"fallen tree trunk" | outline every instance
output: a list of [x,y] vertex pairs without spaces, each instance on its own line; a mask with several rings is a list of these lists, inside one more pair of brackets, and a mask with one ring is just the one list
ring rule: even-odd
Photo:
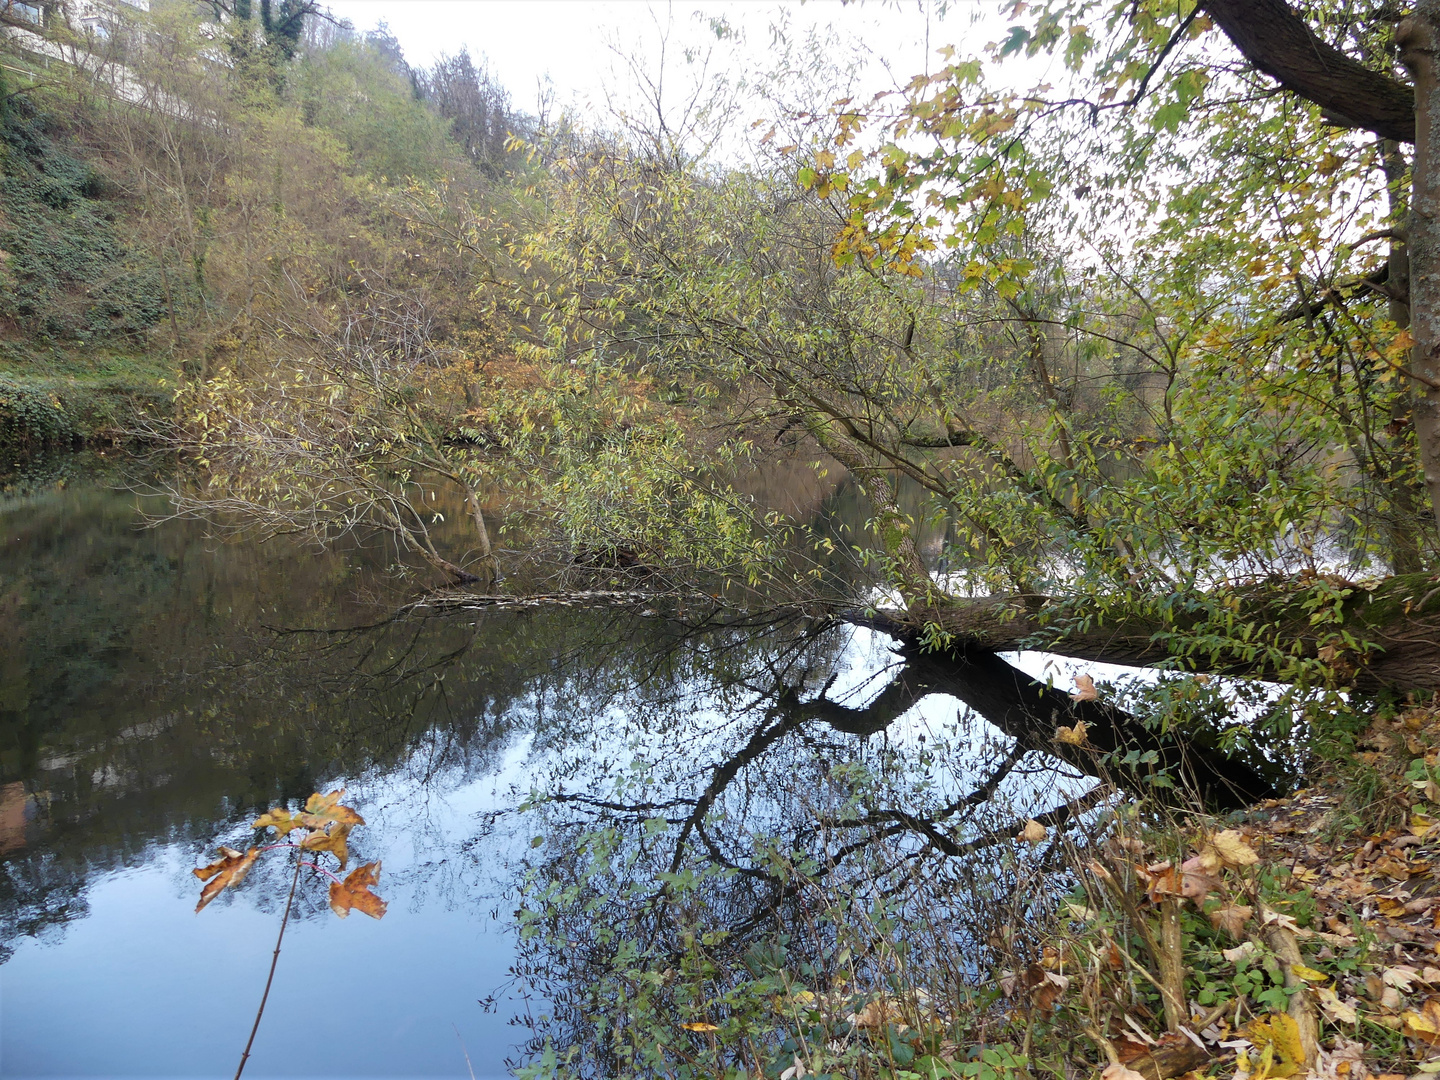
[[[1440,690],[1440,577],[1422,573],[1391,577],[1371,586],[1315,577],[1265,583],[1229,592],[1237,624],[1253,623],[1288,655],[1324,661],[1335,685],[1370,691]],[[940,628],[959,649],[997,651],[1037,649],[1075,658],[1125,665],[1153,665],[1165,662],[1183,670],[1266,677],[1280,674],[1273,660],[1241,642],[1219,643],[1209,636],[1201,646],[1189,632],[1203,628],[1202,614],[1179,612],[1168,621],[1135,616],[1108,622],[1082,620],[1062,603],[1040,595],[960,599],[914,611],[885,610],[868,622],[910,643],[919,640],[927,623]],[[1318,599],[1340,605],[1337,620],[1311,624]],[[1324,587],[1323,598],[1313,590]]]

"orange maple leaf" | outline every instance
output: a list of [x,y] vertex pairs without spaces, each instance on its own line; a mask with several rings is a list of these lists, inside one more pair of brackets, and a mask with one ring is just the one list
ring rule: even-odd
[[223,858],[205,867],[196,868],[193,872],[197,878],[207,883],[202,891],[200,899],[195,909],[197,913],[225,889],[239,884],[260,853],[260,848],[253,846],[243,853],[231,848],[223,846],[218,849]]
[[313,832],[299,844],[302,849],[313,851],[330,851],[337,857],[341,870],[345,867],[348,861],[347,838],[352,826],[343,824],[334,824],[327,830]]
[[317,793],[310,796],[303,811],[295,816],[299,823],[312,828],[322,828],[331,822],[352,826],[365,824],[363,818],[352,808],[338,804],[338,800],[344,793],[344,788],[323,796]]
[[347,917],[351,907],[377,919],[384,917],[387,906],[386,902],[371,892],[370,887],[378,883],[381,863],[375,862],[362,865],[350,873],[343,882],[332,882],[330,886],[330,907],[341,918]]

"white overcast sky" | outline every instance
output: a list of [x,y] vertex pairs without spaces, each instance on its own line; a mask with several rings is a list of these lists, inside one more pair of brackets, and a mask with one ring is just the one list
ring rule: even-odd
[[657,22],[673,24],[671,43],[715,43],[707,25],[710,17],[721,16],[742,33],[748,60],[763,59],[770,40],[769,28],[783,10],[796,32],[812,25],[829,26],[864,45],[874,57],[859,88],[864,94],[886,89],[936,64],[935,49],[953,43],[965,54],[978,53],[987,41],[996,38],[1003,23],[996,15],[997,0],[953,0],[944,19],[917,0],[883,0],[845,4],[835,0],[777,3],[772,0],[731,0],[719,3],[651,2],[644,0],[402,0],[330,0],[330,10],[364,32],[385,19],[412,64],[425,66],[442,53],[452,54],[467,46],[473,57],[482,55],[520,109],[534,110],[538,81],[547,77],[553,82],[556,104],[586,110],[603,102],[605,81],[615,82],[615,58],[608,43],[649,54],[658,47]]

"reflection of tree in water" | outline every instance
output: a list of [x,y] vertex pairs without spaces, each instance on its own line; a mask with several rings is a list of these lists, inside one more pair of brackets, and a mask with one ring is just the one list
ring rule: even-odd
[[[816,972],[814,986],[835,976],[833,906],[839,898],[860,916],[881,910],[915,924],[944,922],[953,980],[973,978],[980,948],[1023,903],[1042,895],[1041,873],[1054,863],[1054,843],[1017,862],[1008,842],[1031,813],[1053,826],[1079,820],[1113,790],[1038,751],[1033,739],[1004,734],[950,703],[942,723],[907,721],[904,733],[888,734],[897,719],[934,691],[917,660],[895,663],[849,693],[834,691],[849,628],[815,631],[797,625],[762,652],[733,652],[724,677],[704,663],[678,699],[649,698],[611,732],[612,753],[600,758],[571,753],[558,759],[522,827],[545,838],[515,885],[521,903],[518,981],[545,1002],[530,1049],[579,1044],[601,1074],[617,1064],[606,1057],[606,1032],[626,1022],[624,1001],[640,990],[633,979],[684,968],[702,939],[712,992],[723,995],[726,974],[753,968],[754,958],[783,944],[790,964]],[[668,993],[690,993],[681,979]]]
[[[516,736],[529,736],[540,751],[592,738],[592,718],[637,701],[665,699],[707,664],[718,665],[764,628],[732,626],[728,646],[696,652],[675,647],[692,630],[661,618],[614,610],[550,609],[445,617],[416,615],[348,633],[276,633],[259,628],[266,621],[319,624],[362,621],[354,604],[316,602],[318,580],[265,577],[263,564],[235,569],[194,536],[135,534],[119,509],[91,507],[107,521],[89,530],[113,541],[92,575],[74,574],[64,604],[43,602],[8,627],[29,686],[55,666],[41,647],[57,611],[79,621],[86,606],[101,613],[107,632],[92,646],[83,633],[62,633],[101,676],[71,685],[62,709],[48,692],[5,699],[21,707],[2,754],[4,784],[19,787],[28,807],[0,857],[0,932],[7,941],[83,914],[85,881],[110,870],[150,859],[156,842],[204,846],[270,804],[307,795],[335,777],[370,777],[422,793],[489,773]],[[80,564],[56,519],[53,568],[39,562],[6,579],[11,596],[60,587],[59,563]],[[343,567],[321,562],[305,574],[345,581]],[[298,612],[271,600],[293,589],[306,599]],[[412,819],[418,833],[427,827],[421,813]]]

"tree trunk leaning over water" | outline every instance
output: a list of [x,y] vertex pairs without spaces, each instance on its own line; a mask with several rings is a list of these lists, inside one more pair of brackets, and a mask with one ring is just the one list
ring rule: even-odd
[[[1214,599],[1233,603],[1238,623],[1254,623],[1301,658],[1326,658],[1334,684],[1369,691],[1440,690],[1440,578],[1426,573],[1393,576],[1371,587],[1348,583],[1325,583],[1340,600],[1340,621],[1316,626],[1310,622],[1317,605],[1303,582],[1264,584]],[[1060,607],[1041,595],[963,599],[919,613],[897,610],[881,611],[871,624],[908,642],[919,641],[927,622],[941,629],[959,647],[997,651],[1034,648],[1082,659],[1129,665],[1151,665],[1166,662],[1191,671],[1262,677],[1281,674],[1238,652],[1181,654],[1170,646],[1198,627],[1181,616],[1169,624],[1143,617],[1067,623]],[[1344,647],[1344,634],[1360,645],[1359,649]]]

